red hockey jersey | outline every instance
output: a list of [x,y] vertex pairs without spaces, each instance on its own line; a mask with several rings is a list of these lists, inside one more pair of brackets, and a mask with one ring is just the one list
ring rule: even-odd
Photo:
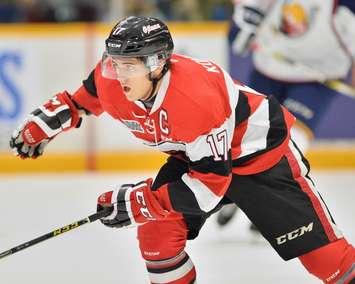
[[88,111],[96,115],[106,112],[114,118],[120,120],[143,143],[166,153],[183,156],[189,164],[189,172],[183,175],[181,180],[165,185],[157,191],[157,197],[165,208],[188,214],[198,214],[211,211],[219,202],[227,190],[233,173],[244,175],[264,171],[277,163],[285,152],[290,138],[289,131],[294,121],[294,117],[272,97],[267,97],[245,86],[234,82],[224,70],[212,62],[190,58],[175,54],[171,59],[171,68],[164,76],[152,108],[148,111],[141,102],[131,102],[127,100],[118,81],[102,77],[100,63],[73,95],[74,101]]

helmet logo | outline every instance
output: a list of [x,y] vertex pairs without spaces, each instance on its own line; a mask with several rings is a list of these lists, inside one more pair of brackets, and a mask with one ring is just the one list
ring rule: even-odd
[[157,23],[157,24],[145,26],[142,27],[143,33],[148,34],[152,31],[153,31],[160,28],[161,27],[160,24]]
[[125,30],[127,29],[123,27],[122,28],[119,24],[118,27],[117,25],[112,33],[112,35],[117,35],[121,33]]
[[121,44],[113,43],[109,42],[107,45],[110,47],[117,48],[121,47]]

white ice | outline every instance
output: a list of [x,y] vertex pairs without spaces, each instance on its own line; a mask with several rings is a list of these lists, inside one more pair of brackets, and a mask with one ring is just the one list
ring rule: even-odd
[[[46,241],[0,260],[0,284],[68,284],[94,284],[149,283],[139,252],[134,229],[109,229],[97,222],[86,225],[55,238]],[[99,194],[119,184],[140,181],[150,173],[136,174],[93,174],[0,176],[0,252],[15,246],[89,215],[95,211],[96,199]],[[248,231],[248,220],[240,213],[227,228],[219,231],[213,215],[205,226],[196,240],[189,242],[187,249],[197,268],[199,284],[223,283],[221,284],[254,283],[266,283],[309,284],[321,282],[306,273],[298,260],[284,262],[262,239]],[[355,172],[315,171],[313,175],[323,196],[340,228],[349,241],[355,244]]]

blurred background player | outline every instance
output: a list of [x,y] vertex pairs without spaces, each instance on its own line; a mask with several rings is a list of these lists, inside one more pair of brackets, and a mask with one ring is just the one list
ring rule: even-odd
[[[273,95],[297,117],[296,125],[292,128],[292,136],[302,151],[306,152],[313,138],[314,131],[326,115],[329,108],[334,99],[341,94],[336,90],[328,87],[322,82],[334,79],[347,80],[350,72],[350,84],[355,87],[355,2],[351,0],[343,0],[337,1],[327,0],[236,0],[229,35],[232,53],[240,58],[241,63],[251,52],[252,66],[248,77],[244,83],[258,91],[267,95]],[[217,219],[218,224],[223,226],[230,222],[238,209],[233,205],[227,205],[219,211]],[[251,229],[256,230],[255,226],[251,224]]]

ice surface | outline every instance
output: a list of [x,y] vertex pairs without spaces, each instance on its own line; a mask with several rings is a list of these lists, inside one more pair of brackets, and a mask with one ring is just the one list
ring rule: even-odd
[[[149,283],[139,252],[134,229],[109,229],[98,222],[84,226],[0,260],[0,284],[35,284],[48,283],[55,284],[74,283],[92,284]],[[102,192],[106,191],[119,184],[139,181],[149,176],[149,174],[93,174],[0,176],[0,252],[94,213],[97,196]],[[259,237],[254,235],[247,229],[249,224],[244,215],[239,212],[231,224],[222,230],[218,229],[213,215],[202,230],[199,238],[188,243],[187,249],[197,268],[199,284],[272,283],[304,284],[321,283],[308,275],[297,260],[285,262]],[[355,172],[316,171],[313,175],[321,192],[341,230],[351,242],[355,244]]]

